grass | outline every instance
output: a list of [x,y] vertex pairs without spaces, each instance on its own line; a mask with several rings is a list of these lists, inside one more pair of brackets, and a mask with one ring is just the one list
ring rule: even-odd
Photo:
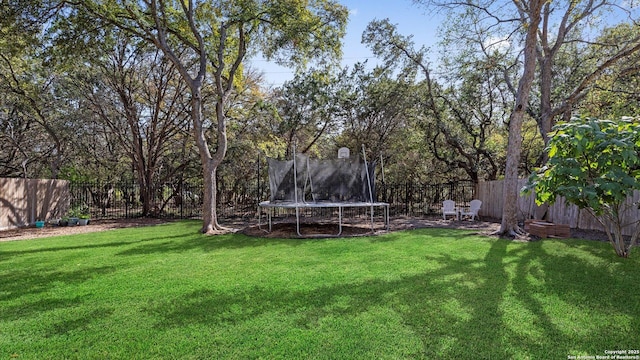
[[640,263],[637,253],[627,260],[616,257],[608,243],[570,239],[522,243],[481,237],[462,230],[428,229],[391,233],[383,236],[341,239],[265,239],[236,235],[208,237],[197,234],[199,222],[186,221],[166,225],[35,240],[0,243],[0,359],[201,359],[208,358],[421,359],[443,358],[456,359],[564,359],[573,355],[605,355],[605,350],[638,349],[640,336]]

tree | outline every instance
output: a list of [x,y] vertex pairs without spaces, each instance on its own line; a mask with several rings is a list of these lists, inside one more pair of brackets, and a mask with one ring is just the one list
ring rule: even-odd
[[[536,54],[539,74],[535,82],[534,91],[530,105],[526,110],[537,121],[540,134],[546,145],[548,141],[548,133],[559,118],[568,119],[579,103],[593,88],[598,79],[608,72],[617,64],[640,51],[640,37],[636,31],[637,25],[631,25],[624,22],[634,23],[633,5],[628,8],[620,6],[617,2],[608,0],[557,2],[546,2],[542,10],[538,34],[539,39]],[[621,17],[623,23],[607,28],[614,21],[610,19],[600,22],[607,25],[597,25],[600,18],[607,16],[607,11],[613,14],[616,22]],[[544,203],[537,211],[536,217],[544,217],[547,207]],[[540,162],[546,161],[547,152],[542,152]]]
[[[592,117],[603,118],[615,118],[620,117],[626,114],[636,114],[640,113],[640,53],[637,52],[612,66],[596,80],[591,91],[580,102],[580,110],[581,114],[587,114]],[[629,36],[635,33],[640,33],[640,27],[627,24],[623,24],[611,29],[601,36],[605,43],[611,43],[614,38],[618,37],[622,34]],[[600,49],[590,49],[595,54]]]
[[522,142],[522,127],[531,89],[535,74],[536,64],[535,56],[538,26],[541,20],[541,11],[546,0],[531,0],[527,2],[514,1],[520,15],[520,19],[525,35],[523,55],[523,70],[515,96],[515,105],[509,121],[509,131],[503,193],[503,212],[500,233],[504,235],[514,236],[521,231],[517,222],[518,172]]
[[[331,59],[339,54],[340,39],[344,34],[348,12],[345,8],[330,0],[318,0],[310,3],[294,1],[173,1],[95,1],[84,1],[75,3],[79,11],[76,15],[83,18],[94,16],[156,46],[173,63],[188,87],[191,96],[190,113],[195,142],[199,151],[204,181],[203,220],[202,232],[214,233],[222,229],[217,220],[216,173],[227,152],[227,123],[225,112],[228,100],[234,90],[234,84],[242,74],[242,63],[251,52],[260,51],[268,58],[274,58],[284,64],[299,64],[315,58]],[[207,74],[210,74],[216,100],[212,118],[207,117],[203,104],[203,88],[206,84]],[[216,131],[210,132],[210,125]]]
[[118,150],[124,156],[128,157],[140,190],[140,199],[142,203],[142,216],[148,216],[156,211],[154,202],[158,185],[172,180],[190,165],[191,154],[194,149],[192,142],[182,141],[189,138],[189,124],[187,91],[172,63],[162,56],[159,50],[144,43],[134,43],[116,31],[114,46],[107,49],[105,54],[86,61],[88,69],[84,70],[87,76],[73,76],[81,97],[85,98],[96,122],[105,126],[108,130],[105,135],[113,138],[119,145]]
[[19,104],[10,97],[3,96],[0,100],[0,177],[26,177],[33,176],[33,172],[27,170],[29,163],[34,160],[30,153],[30,149],[36,149],[38,144],[33,130],[34,126],[31,117],[24,115],[20,109]]
[[[627,22],[637,29],[637,20],[631,3],[627,8],[617,1],[605,0],[552,1],[531,0],[519,1],[490,0],[486,1],[428,0],[416,0],[420,4],[436,6],[454,11],[461,19],[468,15],[471,23],[457,27],[462,34],[459,40],[464,42],[475,37],[478,47],[486,48],[488,32],[498,41],[522,50],[518,59],[523,65],[516,64],[520,72],[518,87],[512,87],[516,99],[509,123],[509,141],[505,172],[505,191],[503,220],[500,231],[506,235],[514,235],[520,232],[516,216],[517,181],[522,139],[522,120],[527,113],[536,120],[543,140],[547,140],[547,134],[558,117],[569,115],[592,88],[597,79],[608,72],[609,68],[640,50],[640,43],[635,31],[621,31],[607,39],[594,40],[591,35],[605,32],[606,28],[617,21]],[[544,153],[540,160],[544,161]]]
[[[626,198],[636,190],[640,190],[640,123],[638,118],[623,118],[614,121],[589,118],[572,118],[570,122],[558,124],[551,134],[548,147],[549,157],[547,164],[530,178],[527,190],[535,190],[536,203],[555,202],[561,196],[568,202],[588,211],[602,224],[617,255],[621,257],[628,257],[640,234],[640,218],[625,224],[625,212],[632,207],[640,209],[640,202],[630,204]],[[628,226],[636,226],[629,240],[622,235],[622,229]]]
[[265,152],[262,145],[269,142],[274,136],[274,132],[269,126],[269,120],[264,118],[261,112],[267,95],[262,87],[264,83],[264,75],[256,69],[246,68],[243,75],[242,81],[237,83],[236,90],[230,99],[227,114],[229,121],[229,147],[227,155],[218,175],[218,194],[226,194],[231,201],[239,194],[258,194],[256,198],[261,198],[261,193],[256,193],[256,189],[261,190],[260,181],[256,176],[259,169],[261,174],[264,168],[257,163]]
[[338,87],[334,100],[339,110],[334,117],[340,119],[341,132],[333,139],[335,146],[332,150],[334,154],[337,148],[345,146],[358,153],[365,145],[367,156],[372,162],[379,160],[386,174],[378,173],[386,181],[400,183],[418,181],[425,178],[436,181],[434,173],[438,173],[427,148],[424,144],[424,134],[417,124],[419,117],[416,105],[423,97],[421,84],[417,84],[413,78],[395,77],[393,73],[379,69],[367,71],[364,63],[357,63],[351,69],[345,68],[339,76]]
[[276,133],[285,139],[286,147],[286,157],[290,156],[289,152],[295,143],[298,153],[308,153],[322,141],[320,140],[331,131],[335,131],[339,107],[339,102],[335,95],[338,79],[326,71],[313,70],[303,74],[297,74],[291,81],[287,81],[281,88],[277,89],[277,99],[275,105],[277,111],[279,123]]
[[500,158],[491,142],[493,135],[501,130],[504,114],[504,103],[510,98],[506,87],[501,79],[502,71],[494,65],[498,57],[475,58],[465,65],[447,69],[452,72],[450,86],[445,86],[435,79],[428,63],[428,49],[423,48],[416,50],[411,38],[398,34],[394,25],[390,24],[388,20],[371,21],[363,35],[363,42],[370,46],[375,54],[384,59],[383,65],[376,70],[382,74],[397,70],[397,82],[413,92],[409,100],[412,104],[412,110],[407,109],[405,116],[412,112],[411,116],[416,117],[436,162],[444,165],[448,174],[459,175],[476,182],[482,179],[494,179],[502,166],[496,161]]
[[496,180],[499,175],[503,173],[504,165],[504,151],[506,134],[506,125],[513,98],[504,79],[504,57],[503,53],[486,51],[474,55],[464,51],[450,59],[445,59],[443,66],[449,72],[443,75],[443,93],[439,96],[447,115],[447,126],[434,126],[432,132],[432,150],[438,160],[447,164],[452,172],[461,168],[473,182]]
[[[64,106],[64,102],[56,102],[55,89],[60,79],[59,69],[52,67],[40,56],[44,40],[42,23],[47,21],[56,10],[55,2],[45,1],[3,2],[0,8],[0,91],[3,113],[0,117],[0,122],[3,133],[0,137],[6,156],[2,156],[2,166],[6,175],[39,176],[46,174],[50,177],[56,178],[67,149],[67,135],[57,110]],[[27,169],[31,165],[47,164],[48,171]]]
[[[536,48],[536,54],[539,70],[539,76],[537,80],[538,93],[535,100],[539,102],[538,106],[529,108],[533,117],[537,120],[540,132],[546,144],[548,140],[548,134],[557,120],[564,117],[566,121],[581,100],[586,97],[600,78],[608,73],[618,65],[640,52],[640,33],[637,22],[640,18],[634,12],[633,5],[620,6],[618,1],[604,0],[565,1],[548,2],[544,5],[539,32],[539,44]],[[613,14],[619,23],[611,25],[614,20],[600,21],[608,13]]]
[[[66,157],[73,133],[72,128],[65,120],[65,112],[70,110],[68,104],[57,96],[56,90],[60,85],[64,74],[61,70],[50,66],[42,59],[33,54],[38,51],[31,47],[22,49],[15,54],[0,53],[0,91],[3,95],[3,101],[9,110],[4,117],[8,123],[4,126],[6,132],[2,139],[7,139],[13,144],[11,152],[16,151],[22,154],[22,164],[24,176],[41,176],[45,175],[52,178],[57,178],[62,164]],[[26,164],[39,163],[48,166],[48,171],[27,171]],[[30,136],[24,137],[24,131],[31,131]],[[37,139],[37,144],[32,143]],[[28,140],[29,145],[24,140]]]
[[521,232],[517,222],[518,177],[522,144],[522,128],[529,104],[531,91],[536,73],[538,36],[543,18],[543,9],[552,2],[545,0],[514,0],[510,1],[496,0],[481,1],[473,0],[467,1],[445,0],[417,0],[418,3],[457,10],[479,12],[484,14],[483,18],[488,23],[486,27],[504,30],[507,25],[513,24],[511,31],[506,31],[505,41],[515,46],[521,44],[521,53],[520,57],[522,64],[517,87],[513,87],[514,95],[514,103],[509,119],[509,130],[504,179],[503,213],[500,231],[498,232],[506,236],[515,236]]

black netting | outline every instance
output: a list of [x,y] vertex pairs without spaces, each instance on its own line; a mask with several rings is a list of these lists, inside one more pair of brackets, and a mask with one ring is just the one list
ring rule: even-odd
[[269,175],[271,191],[271,201],[296,201],[301,202],[305,201],[324,202],[370,202],[372,195],[375,202],[375,164],[369,164],[367,173],[367,168],[364,163],[358,159],[345,159],[323,160],[311,159],[306,156],[298,154],[295,161],[298,194],[296,199],[293,171],[294,161],[280,161],[268,158],[269,168]]
[[[292,202],[299,201],[304,201],[304,192],[306,176],[306,171],[307,157],[303,155],[297,154],[295,165],[296,171],[294,176],[294,160],[282,161],[268,158],[268,168],[271,196],[269,201],[288,201]],[[297,180],[297,186],[298,192],[296,197],[294,179]]]

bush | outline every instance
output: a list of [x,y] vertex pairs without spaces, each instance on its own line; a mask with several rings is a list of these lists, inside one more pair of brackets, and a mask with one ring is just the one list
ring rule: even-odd
[[[629,224],[623,224],[624,214],[632,207],[638,208],[638,203],[630,204],[626,202],[628,196],[633,194],[633,190],[640,190],[640,120],[626,117],[614,121],[585,118],[573,118],[570,122],[558,124],[554,129],[547,148],[549,159],[546,165],[531,176],[525,192],[535,190],[537,204],[555,202],[558,196],[563,196],[566,201],[590,212],[603,226],[618,256],[628,257],[631,249],[637,242],[640,231],[637,220]],[[622,229],[627,226],[636,226],[630,239],[626,239],[622,234]]]

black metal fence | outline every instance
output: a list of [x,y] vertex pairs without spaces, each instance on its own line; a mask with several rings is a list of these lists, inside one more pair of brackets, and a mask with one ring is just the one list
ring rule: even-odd
[[[459,205],[465,205],[476,197],[476,185],[469,181],[461,181],[442,184],[377,184],[376,192],[378,201],[390,203],[390,216],[420,216],[436,214],[440,212],[443,199],[452,199]],[[72,208],[79,207],[88,208],[92,219],[136,218],[143,215],[140,187],[134,183],[75,183],[70,186]],[[199,218],[202,214],[202,206],[203,190],[202,185],[195,185],[184,182],[163,184],[157,187],[153,195],[151,216],[166,218]],[[218,191],[217,211],[220,218],[256,218],[258,203],[269,198],[268,182],[264,181],[253,186],[245,186],[240,189]]]
[[458,181],[441,184],[416,184],[412,183],[402,184],[377,184],[377,190],[378,201],[386,202],[390,204],[390,215],[422,216],[441,213],[442,201],[449,199],[454,201],[460,206],[465,206],[476,197],[476,187],[474,183],[470,181]]

